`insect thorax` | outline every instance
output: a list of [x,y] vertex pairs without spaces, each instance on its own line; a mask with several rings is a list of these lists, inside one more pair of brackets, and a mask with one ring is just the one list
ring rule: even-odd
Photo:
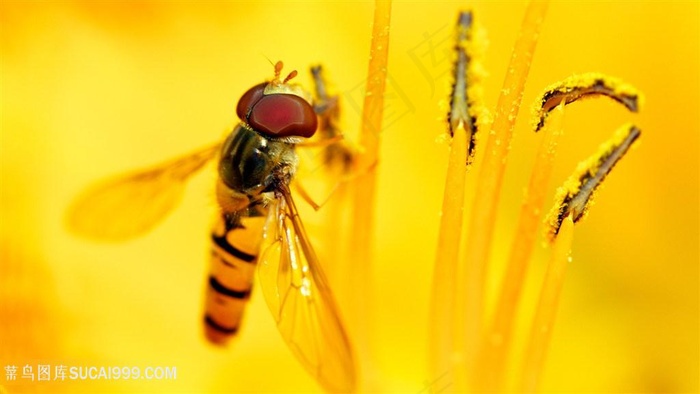
[[219,166],[219,173],[222,183],[232,192],[245,195],[251,203],[262,200],[265,193],[277,191],[280,185],[289,183],[296,169],[297,163],[297,156],[294,150],[294,144],[283,140],[272,139],[264,136],[255,131],[242,122],[233,131],[223,144]]

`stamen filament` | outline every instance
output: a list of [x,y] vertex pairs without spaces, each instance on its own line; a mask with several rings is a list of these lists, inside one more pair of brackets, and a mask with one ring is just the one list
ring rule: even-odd
[[563,133],[564,101],[553,112],[543,128],[543,136],[529,182],[525,198],[522,204],[515,238],[514,238],[493,319],[480,344],[474,380],[481,391],[498,392],[502,390],[513,332],[513,325],[530,256],[536,243],[537,229],[541,221],[543,207],[552,171],[559,139]]
[[[362,379],[365,383],[376,381],[373,377],[377,370],[372,365],[372,358],[369,340],[370,332],[367,322],[371,321],[371,306],[367,305],[367,300],[372,299],[372,295],[368,293],[371,288],[371,273],[374,230],[374,208],[376,181],[376,166],[380,144],[379,137],[381,131],[387,70],[390,24],[391,0],[376,0],[375,7],[366,90],[363,107],[361,130],[359,140],[362,150],[355,163],[355,170],[359,175],[354,183],[352,229],[353,260],[362,263],[356,265],[350,281],[355,292],[353,307],[349,314],[355,326],[355,339],[362,362]],[[360,390],[370,390],[371,387],[361,387]]]
[[458,261],[462,222],[465,190],[465,181],[469,158],[473,152],[476,128],[475,117],[470,116],[470,106],[474,101],[468,95],[468,88],[474,82],[471,77],[471,56],[467,53],[472,37],[472,12],[460,12],[457,23],[455,48],[456,56],[453,71],[454,82],[452,89],[448,122],[449,130],[452,137],[442,209],[432,289],[430,329],[430,360],[431,376],[440,376],[452,370],[454,317],[455,292],[458,278]]
[[574,224],[571,216],[567,216],[562,223],[561,231],[554,241],[546,274],[542,287],[523,362],[520,386],[517,392],[535,392],[542,374],[546,352],[550,341],[559,301],[561,290],[570,256],[573,239],[573,232]]
[[490,137],[484,150],[485,158],[477,182],[477,188],[468,231],[468,237],[464,245],[465,257],[465,275],[462,279],[457,291],[457,330],[455,340],[458,352],[462,352],[466,360],[464,374],[468,374],[474,362],[481,333],[485,282],[485,268],[488,260],[500,191],[503,179],[512,132],[519,110],[525,83],[538,39],[540,29],[549,2],[533,1],[529,3],[520,33],[514,48],[499,99]]

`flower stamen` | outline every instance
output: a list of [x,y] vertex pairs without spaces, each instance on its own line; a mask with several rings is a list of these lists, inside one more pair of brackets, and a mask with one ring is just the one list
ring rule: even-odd
[[563,221],[570,214],[574,222],[578,221],[587,213],[590,202],[595,191],[617,163],[626,153],[641,134],[640,130],[632,124],[627,124],[618,129],[612,138],[601,146],[596,154],[581,162],[574,173],[557,192],[555,205],[548,217],[549,228],[548,237],[552,242],[558,233]]
[[[536,244],[537,229],[541,222],[542,211],[556,155],[558,142],[563,133],[564,106],[575,102],[584,97],[601,96],[611,98],[615,101],[633,103],[633,106],[625,105],[629,109],[638,109],[636,97],[642,97],[634,88],[616,79],[600,74],[589,73],[584,76],[572,76],[547,88],[536,102],[533,119],[542,122],[542,139],[521,208],[517,227],[493,317],[479,347],[477,366],[474,377],[477,387],[485,391],[499,391],[503,383],[514,329],[513,325],[533,248]],[[606,89],[591,90],[591,80],[604,80]],[[555,109],[548,109],[553,102],[559,102]],[[634,101],[621,98],[635,96]],[[625,89],[612,89],[613,85]],[[551,116],[545,116],[551,111]],[[498,338],[498,342],[491,339]]]
[[548,236],[552,246],[550,258],[533,320],[527,345],[520,369],[521,373],[518,391],[525,392],[534,392],[539,384],[552,332],[565,275],[570,258],[573,237],[574,223],[581,219],[587,211],[593,193],[618,161],[622,158],[641,134],[640,130],[635,125],[627,124],[617,130],[612,138],[601,146],[596,154],[581,163],[573,174],[558,191],[555,204],[550,214]]
[[567,104],[588,96],[599,95],[607,96],[617,101],[626,107],[632,112],[638,112],[642,98],[641,94],[633,87],[616,78],[611,77],[600,73],[587,73],[579,75],[574,75],[547,88],[541,98],[537,108],[537,123],[535,127],[536,132],[542,128],[548,115],[557,105],[563,101]]
[[455,317],[456,291],[459,275],[458,258],[462,227],[466,173],[474,154],[477,128],[475,107],[479,107],[474,85],[478,83],[474,75],[475,47],[473,30],[473,17],[471,11],[463,11],[458,16],[454,49],[456,56],[453,66],[453,76],[454,80],[450,97],[450,110],[448,114],[448,129],[452,137],[444,193],[432,289],[430,329],[431,330],[430,363],[431,373],[435,376],[451,372],[453,368],[453,358],[455,330]]

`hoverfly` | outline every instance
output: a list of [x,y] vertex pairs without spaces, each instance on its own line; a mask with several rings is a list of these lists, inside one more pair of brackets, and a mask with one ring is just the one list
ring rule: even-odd
[[315,134],[319,122],[310,97],[299,85],[288,82],[297,75],[295,70],[281,80],[282,62],[277,62],[273,80],[252,86],[238,101],[236,112],[241,121],[223,142],[155,167],[109,181],[90,190],[76,201],[68,215],[69,227],[78,234],[110,240],[126,239],[147,232],[175,206],[182,193],[185,181],[218,155],[218,176],[215,195],[221,212],[211,235],[211,261],[205,297],[204,328],[206,339],[221,346],[237,333],[251,292],[256,264],[263,293],[281,334],[292,351],[305,367],[327,390],[348,392],[355,389],[355,373],[352,349],[327,279],[306,234],[290,191],[290,184],[297,168],[296,145]]

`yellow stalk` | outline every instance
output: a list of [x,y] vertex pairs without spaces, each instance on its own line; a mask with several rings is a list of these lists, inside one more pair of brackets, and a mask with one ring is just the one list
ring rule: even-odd
[[595,191],[617,163],[633,145],[642,133],[635,125],[627,124],[618,129],[610,140],[601,145],[597,153],[579,164],[576,170],[558,190],[555,199],[555,203],[548,217],[548,236],[553,245],[550,260],[541,290],[526,349],[520,369],[521,372],[518,391],[535,392],[541,377],[545,358],[550,339],[570,252],[573,235],[573,225],[586,215]]
[[362,150],[355,163],[355,170],[358,176],[354,184],[352,230],[353,260],[357,262],[351,282],[355,293],[353,310],[349,311],[355,326],[355,341],[362,363],[362,370],[365,381],[374,381],[371,360],[368,322],[371,318],[371,309],[366,303],[372,296],[367,294],[371,283],[371,266],[374,232],[374,208],[376,177],[376,165],[378,161],[379,138],[382,127],[382,120],[387,70],[391,0],[376,0],[369,60],[369,65],[359,141]]
[[458,262],[463,216],[466,172],[473,157],[475,140],[476,127],[482,108],[478,70],[480,43],[474,33],[473,16],[471,10],[459,13],[456,29],[452,92],[450,98],[450,109],[447,121],[450,134],[452,138],[443,201],[431,296],[430,343],[430,359],[431,377],[443,376],[455,368],[453,357],[454,347],[452,343],[455,329],[454,307],[459,270]]
[[547,8],[548,2],[532,1],[528,6],[521,30],[513,51],[499,99],[490,137],[484,151],[485,157],[477,182],[477,188],[465,248],[465,275],[458,289],[457,300],[458,329],[454,338],[456,350],[465,354],[466,374],[472,367],[482,327],[483,300],[484,296],[485,268],[488,259],[500,191],[513,128],[519,110],[524,87],[544,16]]
[[543,283],[522,366],[522,372],[519,392],[535,392],[542,373],[546,352],[551,338],[553,325],[555,319],[561,291],[566,271],[570,258],[574,224],[572,215],[568,215],[563,221],[558,234],[554,240],[546,275]]
[[587,97],[609,97],[634,112],[638,111],[642,97],[635,88],[618,79],[597,73],[574,75],[547,88],[536,104],[534,118],[535,131],[544,129],[545,135],[541,143],[529,183],[526,196],[521,208],[518,224],[493,318],[480,344],[475,371],[476,387],[486,391],[500,391],[502,387],[508,362],[514,320],[530,257],[536,241],[537,228],[541,220],[545,194],[553,168],[558,140],[563,131],[561,126],[564,106]]
[[447,175],[444,192],[438,244],[433,281],[433,291],[431,303],[430,362],[432,376],[439,376],[451,370],[453,321],[452,317],[455,292],[458,276],[456,260],[458,259],[461,231],[465,188],[467,149],[467,132],[461,123],[454,131],[451,143]]
[[499,391],[502,386],[511,339],[513,323],[530,256],[535,245],[544,204],[553,167],[558,141],[563,132],[564,101],[556,109],[542,129],[543,136],[529,182],[525,199],[522,204],[514,242],[512,246],[500,294],[497,303],[493,320],[481,341],[474,375],[476,386],[485,391]]

